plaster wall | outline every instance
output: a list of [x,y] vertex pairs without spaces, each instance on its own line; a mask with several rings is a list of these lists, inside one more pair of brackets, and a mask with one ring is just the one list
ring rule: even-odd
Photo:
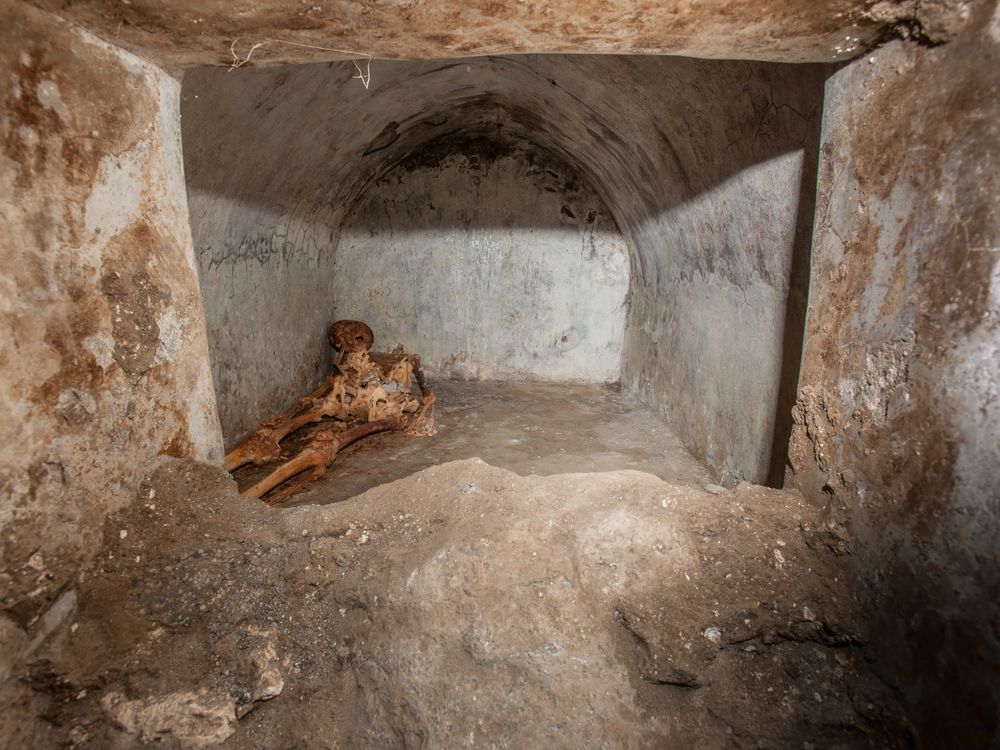
[[345,221],[334,257],[331,290],[335,317],[361,319],[373,326],[379,349],[390,349],[397,341],[420,354],[429,375],[442,377],[505,380],[532,379],[591,382],[618,381],[629,271],[628,251],[603,202],[570,166],[525,144],[499,149],[487,139],[460,143],[447,140],[394,167],[369,188]]
[[761,483],[774,480],[773,464],[783,465],[801,344],[806,280],[802,271],[808,260],[808,236],[812,215],[812,192],[816,145],[807,136],[818,123],[818,109],[796,123],[801,149],[754,164],[694,197],[640,222],[636,243],[653,266],[634,284],[630,324],[627,331],[623,369],[625,384],[668,417],[676,433],[729,484],[745,479]]
[[334,226],[321,219],[332,212],[318,205],[292,206],[264,202],[211,193],[189,185],[189,201],[194,244],[198,250],[199,274],[220,421],[228,446],[265,419],[291,404],[318,383],[329,369],[330,352],[325,333],[330,323],[332,299],[330,280],[332,265],[329,251],[338,235]]
[[5,634],[32,623],[61,592],[66,602],[81,562],[98,547],[106,516],[132,498],[150,464],[161,454],[217,461],[222,453],[187,211],[181,156],[178,82],[154,67],[70,27],[66,22],[18,3],[0,3],[0,69],[5,70],[0,123],[0,351],[0,604]]
[[873,643],[882,668],[909,703],[913,720],[926,747],[943,747],[959,738],[968,747],[995,747],[1000,740],[1000,639],[1000,384],[1000,216],[996,209],[1000,144],[1000,16],[986,2],[961,38],[938,49],[894,42],[837,72],[828,82],[806,348],[790,453],[790,481],[828,509],[829,544],[843,554],[850,550],[842,525],[850,527],[858,595],[871,608]]
[[[573,168],[605,204],[630,253],[629,311],[622,340],[621,380],[669,419],[688,447],[727,480],[767,480],[776,458],[780,466],[789,424],[779,424],[794,402],[806,282],[823,68],[817,66],[598,56],[521,56],[403,63],[373,62],[370,87],[362,86],[349,62],[255,70],[194,69],[185,76],[183,104],[185,155],[194,234],[208,314],[213,368],[230,372],[234,385],[219,391],[224,432],[230,441],[291,401],[317,373],[314,367],[324,324],[348,311],[316,287],[363,288],[374,281],[357,270],[340,282],[335,261],[347,213],[386,173],[435,144],[482,139],[511,146],[523,144]],[[496,326],[483,332],[485,340],[502,340],[510,334],[499,308],[484,316]],[[302,293],[292,292],[295,273],[309,279]],[[325,315],[315,312],[315,300],[325,301]]]

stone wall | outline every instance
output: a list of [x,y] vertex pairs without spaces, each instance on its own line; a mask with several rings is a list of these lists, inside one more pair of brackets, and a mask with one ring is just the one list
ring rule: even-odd
[[895,42],[837,72],[827,87],[807,341],[790,456],[790,481],[819,502],[827,503],[834,536],[843,522],[852,530],[859,596],[871,607],[873,638],[885,670],[911,705],[913,718],[927,747],[942,747],[959,737],[965,747],[994,747],[998,741],[1000,662],[1000,380],[1000,216],[996,208],[1000,144],[1000,19],[986,5],[960,39],[936,49]]
[[252,65],[305,63],[346,58],[437,59],[534,53],[649,55],[684,55],[703,58],[808,62],[846,60],[900,26],[937,39],[955,2],[914,0],[704,0],[688,3],[645,3],[636,7],[599,0],[524,0],[514,3],[485,0],[437,0],[433,3],[362,4],[354,0],[337,0],[311,5],[280,0],[210,4],[200,0],[158,0],[154,3],[113,0],[31,0],[34,4],[54,11],[131,51],[175,70],[195,65],[231,65],[236,58]]
[[221,446],[187,212],[180,143],[178,82],[157,69],[68,26],[64,21],[13,2],[0,5],[0,67],[5,71],[0,124],[4,147],[0,159],[0,456],[0,609],[16,628],[27,625],[72,583],[81,561],[97,548],[105,517],[131,499],[148,464],[160,454],[219,461]]

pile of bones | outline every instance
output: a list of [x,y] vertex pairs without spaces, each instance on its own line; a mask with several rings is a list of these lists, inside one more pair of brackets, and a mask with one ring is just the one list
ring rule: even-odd
[[[411,435],[431,435],[435,433],[433,410],[435,397],[426,386],[418,355],[408,353],[399,345],[390,353],[370,352],[374,337],[370,327],[359,321],[337,321],[329,328],[329,341],[336,351],[335,370],[313,393],[299,400],[291,409],[264,422],[225,457],[225,467],[230,473],[247,464],[259,465],[276,461],[282,457],[281,440],[310,424],[321,423],[306,445],[295,455],[241,494],[259,499],[299,475],[303,476],[266,499],[271,504],[281,503],[309,482],[323,475],[342,448],[366,436],[389,430],[402,430]],[[411,389],[414,376],[419,386],[420,398],[416,398]]]

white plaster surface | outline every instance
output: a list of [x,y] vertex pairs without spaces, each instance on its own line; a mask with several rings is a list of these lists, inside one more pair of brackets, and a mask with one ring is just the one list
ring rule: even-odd
[[[367,192],[345,224],[334,259],[331,291],[336,317],[366,320],[376,333],[376,347],[387,351],[398,342],[419,353],[427,370],[436,376],[502,380],[535,379],[607,383],[618,379],[628,280],[628,251],[602,202],[567,165],[549,163],[546,171],[532,164],[545,156],[520,150],[481,165],[477,154],[448,156],[438,165],[393,169]],[[573,183],[577,189],[569,195],[558,183]]]

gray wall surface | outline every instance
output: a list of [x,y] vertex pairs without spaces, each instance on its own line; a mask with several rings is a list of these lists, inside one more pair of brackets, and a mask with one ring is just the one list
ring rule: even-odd
[[1000,740],[1000,418],[1000,216],[995,203],[1000,190],[1000,16],[985,5],[960,39],[938,48],[894,42],[841,70],[828,82],[806,348],[790,456],[790,481],[828,508],[830,529],[847,524],[853,537],[859,597],[870,606],[875,652],[907,701],[925,747],[997,747]]
[[[788,429],[798,367],[823,72],[818,66],[601,56],[524,56],[440,62],[372,62],[370,89],[361,85],[350,62],[267,70],[192,69],[185,74],[183,104],[185,167],[223,429],[230,442],[316,382],[324,362],[323,327],[346,309],[335,307],[336,253],[346,213],[378,179],[431,142],[485,138],[509,145],[523,143],[572,167],[601,198],[630,252],[629,308],[621,359],[622,381],[668,418],[687,446],[726,479],[766,480],[782,462]],[[500,308],[485,317],[497,326],[488,339],[507,335]],[[568,289],[573,282],[566,277],[553,283]],[[366,284],[360,275],[344,283]]]
[[603,202],[571,167],[524,142],[502,148],[485,139],[463,142],[448,139],[397,165],[371,186],[346,220],[335,252],[331,293],[336,317],[366,320],[376,333],[376,348],[389,349],[397,342],[419,353],[430,376],[504,380],[531,379],[613,383],[619,376],[629,271],[628,251]]
[[[329,349],[325,332],[331,321],[332,247],[336,244],[338,218],[320,206],[282,205],[282,198],[276,195],[274,204],[200,190],[189,182],[188,197],[193,238],[196,247],[219,417],[228,446],[262,421],[290,405],[318,383],[329,366]],[[186,145],[187,170],[191,170],[190,151]],[[323,213],[333,218],[323,222]]]

